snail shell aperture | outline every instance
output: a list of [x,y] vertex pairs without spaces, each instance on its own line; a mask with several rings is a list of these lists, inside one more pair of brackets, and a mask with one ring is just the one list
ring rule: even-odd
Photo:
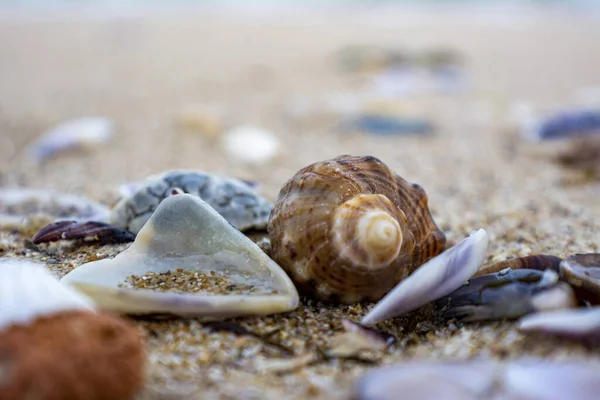
[[444,250],[446,239],[431,217],[425,192],[419,185],[409,183],[389,169],[383,162],[372,156],[341,156],[331,160],[315,163],[300,170],[282,187],[270,216],[268,227],[272,248],[271,256],[290,276],[302,292],[323,301],[352,304],[357,302],[378,300],[421,265]]

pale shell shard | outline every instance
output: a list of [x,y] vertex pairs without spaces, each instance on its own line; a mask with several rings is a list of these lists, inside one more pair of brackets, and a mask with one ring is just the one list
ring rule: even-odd
[[[101,308],[128,314],[167,314],[213,318],[231,317],[246,315],[264,315],[294,310],[299,302],[298,293],[284,271],[252,242],[230,224],[211,207],[197,196],[180,194],[164,200],[138,235],[131,247],[111,260],[103,260],[85,264],[66,275],[63,280],[92,297]],[[204,272],[223,271],[235,281],[250,282],[273,294],[211,295],[184,293],[173,293],[131,289],[119,287],[130,275],[142,275],[148,272],[160,273],[179,269]]]
[[398,398],[398,393],[402,393],[402,399],[411,400],[431,400],[436,399],[459,400],[474,400],[487,398],[493,387],[493,376],[497,373],[498,367],[495,363],[458,361],[445,363],[423,362],[412,362],[384,367],[372,370],[360,379],[352,398],[356,400],[389,400]]
[[198,196],[212,207],[228,221],[239,230],[256,229],[264,229],[267,224],[272,204],[257,194],[249,184],[237,179],[221,177],[201,171],[181,170],[176,170],[153,176],[128,188],[129,196],[121,199],[112,209],[109,219],[109,223],[137,234],[148,220],[161,202],[170,195],[173,189],[181,189],[183,192]]
[[62,284],[40,265],[25,261],[0,261],[0,331],[14,324],[29,324],[39,317],[51,315],[65,311],[80,310],[94,311],[94,304],[89,298]]
[[516,400],[527,399],[561,400],[565,399],[592,400],[597,399],[600,392],[600,369],[598,363],[550,362],[543,360],[527,360],[527,361],[510,364],[506,369],[503,378],[506,396],[501,399],[512,399]]
[[522,318],[519,322],[519,330],[523,332],[532,333],[537,333],[583,339],[600,339],[600,307],[591,307],[593,308],[552,311],[533,314]]
[[107,141],[111,139],[114,133],[113,122],[107,118],[101,117],[86,117],[67,121],[44,133],[31,145],[26,150],[29,156],[38,161],[42,161],[64,151],[71,150],[91,148]]
[[539,359],[523,359],[506,363],[484,360],[480,361],[412,362],[384,367],[372,370],[359,380],[352,397],[356,400],[380,400],[397,399],[400,392],[402,399],[411,400],[466,400],[473,399],[508,400],[529,399],[560,400],[568,398],[575,398],[583,400],[595,400],[600,389],[600,371],[597,363],[549,362]]
[[298,171],[281,189],[270,217],[268,229],[272,247],[271,255],[290,275],[300,290],[322,301],[352,304],[363,301],[377,301],[419,266],[445,249],[445,237],[431,217],[425,192],[419,185],[409,183],[391,170],[380,160],[371,156],[342,156],[312,164]]
[[485,230],[480,229],[456,245],[430,260],[420,267],[411,275],[397,286],[389,293],[362,319],[361,324],[366,325],[372,325],[380,321],[399,316],[416,309],[430,302],[438,299],[457,289],[474,274],[485,259],[488,243],[488,236]]
[[359,355],[363,351],[382,351],[397,340],[395,337],[389,334],[377,331],[373,329],[364,327],[354,322],[347,320],[342,320],[342,324],[346,332],[336,334],[331,339],[331,348],[326,354],[331,357],[351,357]]

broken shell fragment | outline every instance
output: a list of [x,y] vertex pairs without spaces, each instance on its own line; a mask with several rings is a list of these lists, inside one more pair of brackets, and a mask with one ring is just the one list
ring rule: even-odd
[[575,254],[568,257],[560,263],[560,270],[562,278],[572,286],[580,299],[585,300],[594,304],[600,304],[600,253],[591,253],[587,254]]
[[379,400],[398,399],[401,392],[401,399],[412,400],[475,400],[480,399],[501,400],[533,399],[556,400],[575,398],[582,400],[596,400],[600,387],[600,370],[597,363],[560,363],[534,359],[529,359],[504,363],[489,361],[411,362],[378,368],[370,371],[358,382],[352,397],[356,400]]
[[539,333],[567,337],[578,339],[600,339],[600,307],[592,307],[590,308],[566,310],[538,313],[522,318],[519,323],[519,330],[523,332],[532,333]]
[[58,221],[42,228],[33,236],[32,241],[35,244],[60,240],[70,240],[81,239],[85,241],[100,241],[103,243],[121,243],[130,242],[135,239],[135,235],[127,231],[105,223],[92,221],[88,222],[66,221]]
[[489,274],[473,278],[460,288],[435,302],[440,307],[444,307],[443,318],[460,318],[467,322],[488,320],[513,319],[529,313],[543,310],[576,307],[577,301],[572,290],[567,284],[558,284],[558,274],[552,270],[541,271],[524,269],[512,270],[508,268],[495,274]]
[[[65,276],[63,282],[69,283],[94,299],[100,308],[130,314],[167,314],[213,318],[269,314],[290,311],[296,308],[299,302],[298,293],[285,272],[250,240],[230,224],[210,206],[198,197],[186,193],[166,198],[139,233],[135,241],[127,250],[110,260],[102,260],[82,265]],[[124,287],[131,278],[174,273],[191,274],[193,278],[202,280],[202,276],[222,278],[232,284],[219,286],[216,291],[208,289],[182,293],[168,291],[140,290]],[[224,294],[242,286],[253,288],[240,294]],[[187,280],[182,276],[184,287]]]
[[343,320],[342,324],[345,330],[343,333],[336,334],[331,340],[331,348],[326,354],[331,357],[349,357],[358,355],[361,351],[380,351],[384,350],[390,345],[398,340],[392,335],[374,330],[348,320]]
[[480,229],[454,246],[428,261],[386,295],[360,322],[364,325],[372,325],[380,321],[402,315],[450,293],[455,290],[472,277],[484,260],[486,255],[488,243],[488,236],[485,230]]
[[133,399],[143,385],[145,354],[141,336],[136,327],[114,316],[94,312],[94,306],[91,300],[71,288],[63,285],[41,266],[23,261],[0,261],[0,378],[0,397],[10,399],[34,398],[47,400],[97,398]]
[[561,263],[562,259],[558,257],[550,255],[529,255],[531,256],[519,257],[497,262],[493,264],[482,266],[475,275],[475,277],[490,274],[497,273],[508,268],[515,270],[522,269],[537,270],[542,271],[547,269],[551,269],[558,273],[559,273],[559,264]]

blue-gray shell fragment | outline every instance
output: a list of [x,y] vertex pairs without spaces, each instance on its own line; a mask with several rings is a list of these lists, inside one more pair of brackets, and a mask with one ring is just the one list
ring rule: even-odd
[[265,229],[272,206],[269,201],[259,196],[250,185],[241,180],[221,177],[200,171],[183,171],[171,171],[160,175],[152,176],[141,182],[136,191],[129,196],[123,198],[113,207],[109,219],[110,223],[137,234],[163,200],[171,195],[172,191],[178,189],[186,193],[198,196],[212,207],[231,224],[240,231],[252,229]]
[[540,140],[546,140],[567,139],[600,134],[600,110],[594,109],[582,109],[580,110],[571,110],[555,114],[545,119],[542,119],[532,126],[529,132],[527,132],[528,136]]

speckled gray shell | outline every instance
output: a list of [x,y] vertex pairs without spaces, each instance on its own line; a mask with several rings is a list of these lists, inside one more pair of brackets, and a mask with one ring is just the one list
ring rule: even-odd
[[113,207],[109,219],[109,223],[128,230],[133,233],[137,234],[150,217],[161,202],[170,195],[173,189],[180,189],[185,193],[197,195],[212,207],[230,223],[240,231],[251,229],[262,229],[266,228],[272,204],[256,194],[250,185],[240,180],[220,177],[200,171],[194,171],[178,170],[152,176],[141,182],[137,190],[129,196],[123,198]]

